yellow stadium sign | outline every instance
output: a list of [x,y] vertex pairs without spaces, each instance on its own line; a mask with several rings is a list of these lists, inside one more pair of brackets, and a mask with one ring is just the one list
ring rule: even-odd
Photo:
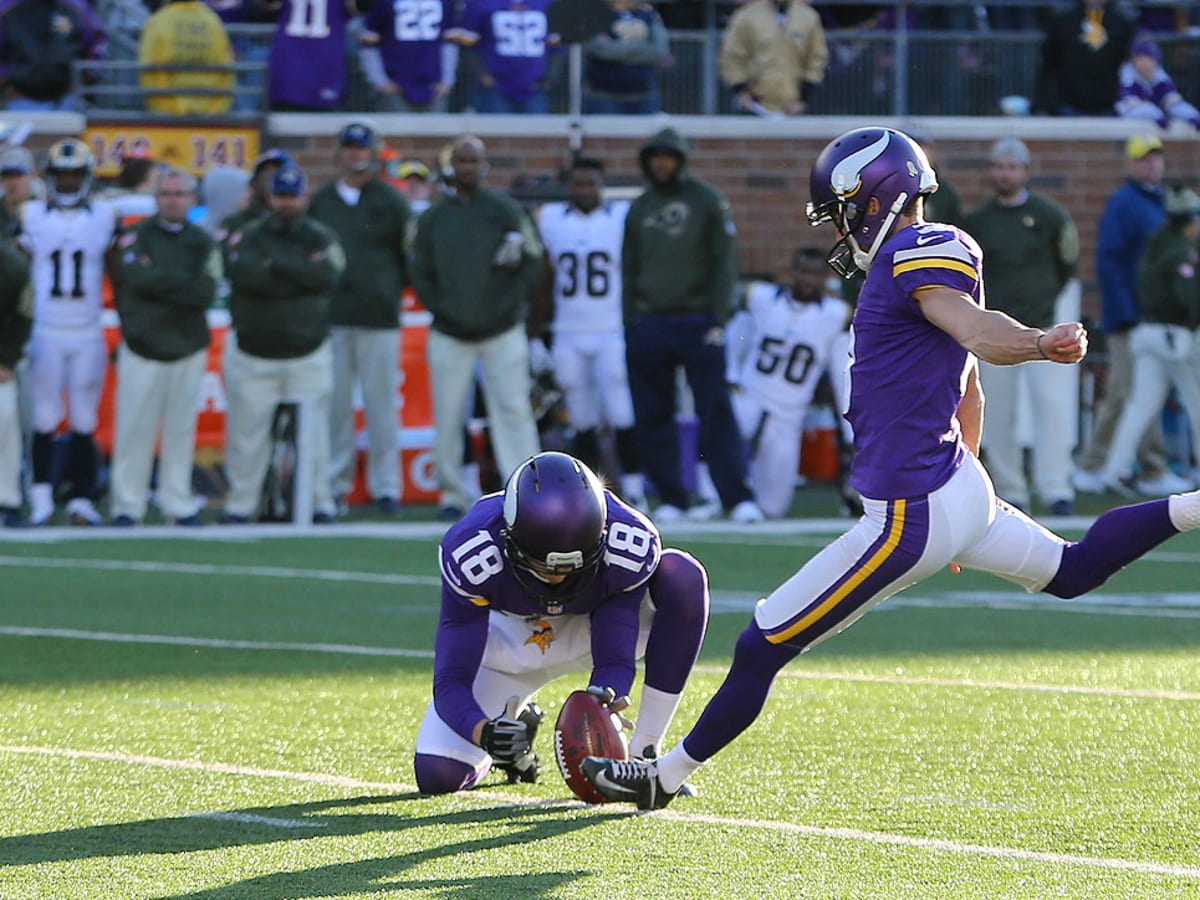
[[237,124],[200,126],[186,123],[176,124],[109,123],[90,121],[85,129],[84,138],[97,160],[97,174],[102,177],[114,176],[119,172],[122,160],[130,156],[145,156],[161,163],[180,167],[200,176],[212,167],[220,165],[249,169],[259,152],[260,134],[258,126]]

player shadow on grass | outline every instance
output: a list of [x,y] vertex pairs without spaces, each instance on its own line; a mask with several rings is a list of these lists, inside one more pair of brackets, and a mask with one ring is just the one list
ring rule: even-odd
[[[571,801],[534,806],[497,806],[415,817],[382,813],[323,813],[363,806],[418,800],[439,802],[416,793],[348,797],[308,803],[266,806],[15,836],[0,839],[0,867],[126,856],[168,855],[278,843],[285,836],[289,841],[429,829],[458,829],[470,839],[424,847],[394,856],[330,864],[306,870],[279,872],[183,894],[162,895],[158,900],[287,900],[355,893],[382,893],[443,888],[448,895],[467,890],[472,897],[537,897],[552,893],[563,885],[595,873],[581,869],[518,874],[507,876],[468,875],[452,879],[399,879],[404,871],[436,860],[556,838],[602,822],[610,816],[562,816],[564,809],[578,806]],[[404,843],[432,843],[417,837]],[[511,828],[495,828],[507,820]]]

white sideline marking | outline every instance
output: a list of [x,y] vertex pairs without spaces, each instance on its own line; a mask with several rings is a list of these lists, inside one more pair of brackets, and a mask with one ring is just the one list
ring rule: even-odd
[[[1200,878],[1200,867],[1002,847],[849,828],[821,827],[781,821],[761,820],[664,810],[641,814],[682,823],[744,828],[888,846],[902,846],[925,850],[1060,865],[1064,864],[1185,878]],[[219,773],[228,775],[271,778],[344,788],[378,790],[390,793],[413,793],[416,787],[405,784],[373,782],[320,773],[300,772],[99,751],[85,751],[62,748],[0,745],[0,752],[62,758],[96,760],[169,769]],[[580,803],[528,799],[513,795],[505,796],[489,792],[473,795],[470,791],[456,796],[465,800],[478,799],[492,804],[499,799],[515,806],[532,807],[561,806],[565,809],[588,809],[600,815],[628,814],[627,807],[593,807]],[[267,818],[237,813],[215,813],[212,818],[231,818],[236,821],[260,821]],[[294,820],[267,820],[272,823],[289,822]]]
[[441,577],[285,567],[253,566],[238,565],[99,559],[62,559],[56,558],[0,556],[0,567],[97,570],[148,573],[190,574],[208,576],[222,575],[290,579],[308,579],[320,581],[404,585],[441,586]]
[[[1200,701],[1200,692],[1077,685],[1064,685],[908,676],[902,675],[875,675],[860,673],[809,672],[785,668],[776,677],[820,681],[838,681],[892,685],[920,686],[1034,692],[1040,693],[1084,695],[1189,702]],[[727,666],[696,665],[694,671],[710,674],[724,675],[729,671]]]
[[194,814],[188,818],[208,819],[249,824],[258,824],[287,829],[304,828],[324,828],[328,825],[323,822],[276,818],[236,812],[207,812]]
[[967,855],[977,855],[1012,860],[1075,865],[1187,878],[1200,878],[1200,866],[1177,865],[992,846],[938,839],[869,831],[851,828],[823,827],[776,821],[766,821],[675,812],[663,810],[651,814],[691,824],[697,823],[728,827],[732,826],[883,845],[900,846]]
[[[98,632],[69,629],[14,626],[0,626],[0,636],[43,638],[154,645],[172,645],[255,651],[302,652],[400,658],[433,659],[435,651],[339,644],[272,642],[162,635]],[[784,668],[778,675],[783,678],[886,684],[1087,695],[1189,702],[1200,701],[1200,692],[1148,689],[970,680],[896,675],[875,675],[860,673],[808,672]],[[709,674],[724,675],[729,671],[727,666],[697,665],[693,671]]]
[[20,637],[37,637],[117,643],[203,647],[222,649],[323,653],[367,656],[433,659],[435,651],[340,644],[271,642],[161,635],[100,632],[52,628],[35,628],[16,626],[0,626],[0,635]]

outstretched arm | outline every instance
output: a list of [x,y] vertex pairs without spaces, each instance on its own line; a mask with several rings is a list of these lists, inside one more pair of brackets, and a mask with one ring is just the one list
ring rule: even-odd
[[1065,364],[1077,363],[1087,354],[1087,338],[1083,324],[1076,322],[1056,325],[1047,331],[1026,326],[1001,311],[980,308],[968,294],[942,285],[916,291],[913,295],[927,319],[981,359],[995,365],[1014,365],[1025,362],[1044,359]]

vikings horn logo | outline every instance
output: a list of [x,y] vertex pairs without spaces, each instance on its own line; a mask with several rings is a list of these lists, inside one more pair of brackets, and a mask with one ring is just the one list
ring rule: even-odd
[[554,627],[544,619],[535,619],[528,622],[533,631],[524,644],[535,644],[544,655],[555,639]]

